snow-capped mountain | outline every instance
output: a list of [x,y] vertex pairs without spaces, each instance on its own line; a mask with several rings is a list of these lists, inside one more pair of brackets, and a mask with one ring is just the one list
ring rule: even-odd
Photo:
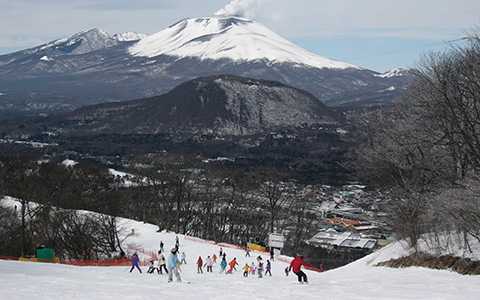
[[94,51],[111,47],[117,45],[118,41],[106,32],[99,29],[95,28],[89,30],[83,31],[66,38],[60,39],[25,51],[28,53],[43,53],[54,52],[58,55],[76,55],[88,53]]
[[403,68],[394,68],[384,73],[376,75],[377,77],[386,78],[390,78],[407,76],[409,74],[410,70]]
[[162,55],[174,56],[179,58],[190,57],[215,60],[222,59],[230,59],[237,62],[265,60],[274,63],[287,63],[296,64],[318,68],[331,68],[336,69],[359,68],[353,65],[325,58],[315,54],[295,45],[259,23],[248,19],[233,16],[213,16],[215,17],[197,18],[183,20],[167,28],[140,41],[129,49],[130,54],[137,56],[154,57]]
[[183,20],[151,36],[133,33],[111,35],[99,29],[85,31],[29,49],[5,55],[0,55],[0,90],[7,96],[2,96],[0,111],[19,111],[37,113],[74,109],[84,105],[106,102],[136,99],[164,94],[180,84],[198,77],[227,74],[250,78],[277,81],[309,92],[328,105],[374,105],[392,101],[405,89],[408,76],[387,76],[346,63],[322,57],[297,46],[255,21],[239,17],[216,16]]

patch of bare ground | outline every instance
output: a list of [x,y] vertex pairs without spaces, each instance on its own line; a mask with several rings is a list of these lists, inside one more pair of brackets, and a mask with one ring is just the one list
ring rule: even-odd
[[450,270],[465,275],[480,275],[480,261],[475,261],[468,258],[464,258],[451,256],[434,256],[422,253],[420,254],[415,254],[379,263],[375,266],[382,266],[396,268],[403,268],[416,266],[442,270]]

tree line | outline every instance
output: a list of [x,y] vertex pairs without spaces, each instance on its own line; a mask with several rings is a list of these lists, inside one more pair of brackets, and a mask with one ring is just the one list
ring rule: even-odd
[[[316,216],[308,211],[307,197],[297,185],[279,180],[278,174],[258,174],[246,177],[242,172],[229,171],[225,172],[207,171],[200,174],[169,165],[152,162],[153,168],[135,168],[135,176],[115,176],[105,167],[93,162],[81,162],[76,166],[67,167],[56,161],[43,162],[36,157],[5,155],[0,158],[0,194],[18,198],[18,206],[0,209],[0,255],[32,255],[38,245],[53,247],[59,257],[89,259],[123,254],[122,241],[125,237],[125,231],[115,222],[119,216],[158,225],[159,230],[165,230],[217,241],[245,244],[249,242],[265,243],[270,232],[277,231],[288,232],[291,237],[290,250],[297,251],[304,240],[312,236]],[[79,209],[101,213],[103,215],[79,213]]]
[[445,236],[457,235],[468,250],[471,237],[480,240],[480,181],[479,173],[480,165],[480,36],[474,33],[466,37],[463,44],[451,47],[445,51],[432,53],[426,56],[416,69],[411,71],[414,79],[408,91],[391,108],[367,112],[356,119],[360,134],[360,145],[356,151],[357,165],[360,174],[369,180],[370,184],[387,191],[393,200],[388,205],[392,215],[391,224],[399,238],[408,240],[416,250],[420,238],[431,237],[436,247],[446,247],[453,241]]

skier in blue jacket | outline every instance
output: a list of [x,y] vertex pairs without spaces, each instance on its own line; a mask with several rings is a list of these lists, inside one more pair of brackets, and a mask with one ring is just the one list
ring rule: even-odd
[[142,271],[140,267],[140,260],[137,254],[138,253],[134,253],[131,258],[131,263],[132,265],[130,271],[131,273],[136,267],[141,274],[142,272]]
[[168,277],[168,282],[172,282],[173,280],[173,276],[175,275],[177,281],[180,283],[181,279],[178,268],[180,261],[178,257],[178,250],[176,247],[171,250],[171,252],[168,257],[167,261]]
[[225,257],[222,257],[222,260],[220,264],[220,273],[226,272],[225,271],[227,266],[227,262]]

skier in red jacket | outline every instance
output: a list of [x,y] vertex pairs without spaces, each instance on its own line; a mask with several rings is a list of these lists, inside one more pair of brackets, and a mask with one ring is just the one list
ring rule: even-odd
[[232,270],[236,270],[236,266],[238,265],[238,261],[237,263],[236,258],[233,259],[233,260],[229,262],[229,270],[225,273],[230,274],[234,271]]
[[290,270],[294,272],[298,277],[298,281],[301,283],[302,283],[302,279],[304,283],[308,283],[307,275],[301,270],[302,265],[304,265],[304,261],[303,256],[296,256],[292,261],[290,265]]

